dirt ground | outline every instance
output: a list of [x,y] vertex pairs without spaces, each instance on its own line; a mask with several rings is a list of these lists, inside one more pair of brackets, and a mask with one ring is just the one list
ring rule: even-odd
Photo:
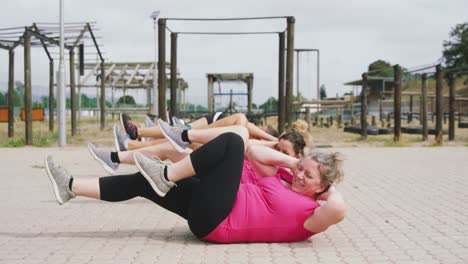
[[[331,147],[416,147],[425,146],[430,147],[437,146],[435,140],[435,136],[429,135],[428,141],[422,141],[422,135],[413,135],[402,133],[399,142],[394,142],[393,138],[393,134],[389,135],[368,136],[367,139],[362,139],[360,135],[346,132],[343,132],[343,128],[338,128],[335,121],[334,125],[328,128],[313,126],[309,128],[313,139],[313,145],[320,148]],[[83,146],[88,142],[92,142],[100,146],[113,146],[113,139],[112,128],[113,124],[119,122],[116,115],[113,120],[109,115],[105,129],[101,131],[99,121],[97,117],[93,117],[81,118],[78,127],[76,136],[71,137],[70,120],[67,120],[67,146]],[[42,147],[52,147],[57,146],[57,123],[55,123],[54,132],[49,132],[48,121],[48,120],[33,122],[33,146]],[[8,123],[0,123],[0,147],[16,147],[25,145],[25,126],[24,122],[16,121],[14,130],[15,134],[13,138],[8,138]],[[455,136],[455,141],[448,141],[448,136],[444,134],[444,141],[442,146],[468,146],[468,128],[462,129],[458,128],[456,123]],[[144,126],[144,115],[137,115],[132,117],[135,122],[140,126]],[[269,118],[266,122],[275,128],[277,125],[275,118]],[[419,125],[419,121],[413,121],[410,125],[415,126]],[[401,126],[408,126],[407,122],[404,120]],[[429,122],[428,127],[434,127],[433,123]],[[444,129],[448,129],[448,125],[444,123]]]

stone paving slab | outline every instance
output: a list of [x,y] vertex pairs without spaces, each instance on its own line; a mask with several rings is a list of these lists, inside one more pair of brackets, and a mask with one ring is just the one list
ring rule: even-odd
[[[190,232],[184,220],[143,199],[136,199],[122,203],[111,203],[82,198],[78,198],[63,206],[59,206],[54,199],[43,165],[44,153],[51,153],[57,161],[76,177],[95,177],[104,176],[105,172],[91,157],[85,148],[34,148],[0,149],[0,163],[2,170],[0,174],[0,263],[256,263],[468,263],[468,147],[425,148],[354,148],[332,149],[343,152],[347,158],[345,165],[346,179],[338,188],[343,194],[348,205],[347,218],[338,225],[303,242],[297,243],[268,244],[264,243],[250,244],[216,245],[199,241]],[[134,172],[135,168],[129,166],[122,168],[121,173]]]

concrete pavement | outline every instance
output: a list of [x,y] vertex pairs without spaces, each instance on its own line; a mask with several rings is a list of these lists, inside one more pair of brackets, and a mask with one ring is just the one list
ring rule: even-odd
[[[421,148],[347,148],[326,150],[341,151],[346,155],[345,168],[345,180],[338,188],[343,194],[348,205],[348,216],[342,223],[304,242],[276,244],[248,244],[218,245],[199,241],[190,232],[184,220],[143,199],[136,199],[122,203],[110,203],[83,198],[78,198],[60,207],[56,202],[43,166],[44,153],[51,153],[58,162],[76,177],[96,177],[106,175],[104,170],[91,157],[85,148],[34,148],[0,149],[1,180],[0,189],[0,263],[256,263],[468,263],[468,147],[426,147]],[[122,168],[122,173],[136,171],[131,166]]]

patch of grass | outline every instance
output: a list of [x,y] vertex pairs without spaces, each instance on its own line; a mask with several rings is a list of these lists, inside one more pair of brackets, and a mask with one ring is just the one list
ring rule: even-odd
[[384,142],[384,147],[406,147],[409,145],[406,143],[401,141],[397,142],[393,141],[394,140],[391,140]]
[[332,148],[333,146],[328,144],[325,144],[321,145],[316,145],[315,148]]
[[23,138],[19,138],[21,139],[13,139],[5,141],[0,144],[0,147],[21,147],[25,146],[25,139]]

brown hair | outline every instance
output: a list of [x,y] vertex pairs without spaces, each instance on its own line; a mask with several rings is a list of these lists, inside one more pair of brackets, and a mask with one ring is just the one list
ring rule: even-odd
[[312,143],[312,138],[308,131],[308,123],[303,120],[297,120],[292,123],[292,129],[287,130],[278,138],[279,140],[284,139],[289,141],[293,144],[295,155],[299,154],[304,155],[304,147],[311,147]]
[[293,144],[294,151],[296,155],[299,154],[304,155],[304,148],[306,147],[306,143],[303,136],[298,132],[294,130],[288,130],[282,134],[278,139],[279,140],[283,139],[287,140]]

